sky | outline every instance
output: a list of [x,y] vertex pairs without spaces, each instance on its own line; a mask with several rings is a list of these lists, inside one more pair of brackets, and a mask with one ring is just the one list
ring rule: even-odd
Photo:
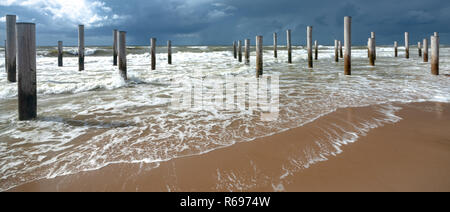
[[256,35],[264,35],[264,45],[272,44],[272,34],[277,31],[280,45],[286,42],[286,30],[291,28],[294,45],[304,45],[306,41],[306,26],[313,26],[313,39],[318,40],[320,44],[329,45],[333,44],[335,39],[343,41],[343,24],[344,16],[352,16],[352,39],[354,45],[365,45],[371,31],[376,32],[377,44],[389,45],[396,41],[403,45],[405,31],[410,32],[410,43],[414,44],[430,36],[436,31],[440,33],[442,44],[450,44],[450,0],[445,0],[318,0],[125,0],[0,0],[0,41],[5,40],[5,14],[17,15],[17,22],[36,22],[37,44],[41,46],[56,45],[58,40],[63,40],[65,45],[77,45],[77,24],[85,24],[86,45],[112,45],[112,30],[117,29],[127,32],[127,45],[149,45],[151,37],[157,37],[159,45],[165,45],[167,40],[172,40],[174,45],[229,45],[235,40],[251,39],[253,44]]

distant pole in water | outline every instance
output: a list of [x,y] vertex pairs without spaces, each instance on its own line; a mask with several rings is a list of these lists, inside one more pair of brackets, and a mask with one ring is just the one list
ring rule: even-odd
[[170,40],[167,41],[168,55],[168,64],[171,65],[172,63],[172,45]]
[[409,59],[409,33],[407,32],[405,32],[405,53],[406,53],[405,55],[406,59]]
[[6,47],[7,55],[6,53],[7,59],[6,58],[7,63],[5,64],[7,71],[7,78],[9,82],[16,82],[16,48],[16,15],[6,15],[6,38],[7,42]]
[[117,29],[114,29],[113,32],[113,66],[117,66],[117,62],[118,48],[117,50],[118,40]]
[[439,33],[438,32],[434,32],[434,36],[439,37]]
[[345,46],[344,65],[344,74],[347,75],[351,75],[351,22],[352,18],[350,16],[346,16],[344,19],[344,42]]
[[58,41],[58,66],[61,67],[63,66],[63,41]]
[[118,53],[119,61],[119,72],[121,76],[124,80],[127,80],[127,71],[126,46],[126,32],[122,31],[120,31],[119,34]]
[[274,58],[277,58],[278,57],[277,50],[277,33],[274,33],[273,36],[274,42],[273,40],[274,44],[273,42],[274,48]]
[[339,62],[339,51],[338,40],[335,40],[335,62]]
[[370,38],[369,36],[367,43],[367,57],[370,58],[370,46],[369,41],[370,43]]
[[156,70],[156,38],[151,38],[151,70]]
[[235,59],[237,59],[237,50],[236,41],[234,41],[233,44],[233,54]]
[[84,25],[79,25],[78,28],[78,57],[79,71],[81,71],[85,70],[84,63],[85,55],[85,51],[84,34]]
[[371,32],[371,38],[373,38],[374,48],[373,52],[374,56],[373,55],[375,61],[376,59],[376,53],[377,55],[376,48],[376,37],[375,32]]
[[373,38],[369,38],[369,61],[371,66],[375,66],[375,39]]
[[440,41],[439,36],[432,36],[431,39],[431,73],[434,75],[439,75],[439,45]]
[[307,29],[307,43],[308,59],[308,66],[309,68],[313,68],[313,56],[312,47],[313,49],[312,42],[312,26],[308,26]]
[[418,42],[418,53],[419,57],[422,57],[422,51],[421,42]]
[[238,42],[238,61],[241,62],[242,62],[242,42],[240,39]]
[[17,55],[18,81],[18,108],[19,120],[23,121],[35,119],[37,116],[36,72],[36,32],[34,23],[16,23],[17,37]]
[[256,76],[258,77],[263,75],[263,37],[261,36],[257,36],[256,39]]
[[245,63],[246,65],[250,64],[250,39],[246,39],[245,42]]
[[429,50],[427,49],[429,49],[428,44],[428,40],[425,38],[423,41],[423,62],[428,62],[428,54]]
[[398,43],[396,40],[394,43],[394,57],[398,57]]
[[318,41],[316,39],[314,43],[315,53],[315,60],[318,60],[318,47],[319,49],[318,45]]
[[339,47],[339,57],[342,58],[343,58],[343,46],[341,41],[339,39],[338,43]]
[[291,35],[291,30],[289,30],[291,29],[287,30],[287,43],[288,59],[288,63],[292,63],[292,50]]

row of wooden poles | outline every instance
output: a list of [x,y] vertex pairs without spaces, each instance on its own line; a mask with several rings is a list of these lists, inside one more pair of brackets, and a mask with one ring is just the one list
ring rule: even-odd
[[[7,39],[5,43],[5,64],[9,82],[16,82],[16,63],[18,71],[18,101],[19,120],[31,120],[36,118],[37,114],[36,75],[36,35],[34,23],[16,23],[16,15],[6,15],[6,22]],[[127,80],[126,39],[126,32],[123,31],[113,30],[113,66],[118,64],[121,77]],[[344,19],[344,42],[345,52],[343,52],[341,42],[336,40],[335,43],[335,59],[337,63],[340,58],[344,57],[344,75],[351,75],[351,17],[347,16]],[[431,64],[433,74],[439,75],[439,37],[436,32],[431,38],[432,59]],[[85,49],[84,42],[84,25],[79,25],[78,30],[78,58],[79,72],[84,70]],[[263,36],[256,36],[256,73],[257,77],[263,75]],[[313,69],[312,36],[312,27],[308,25],[307,33],[308,66]],[[370,64],[375,65],[376,56],[375,47],[375,33],[372,33],[368,43],[368,55],[370,59]],[[156,70],[156,38],[151,38],[151,69]],[[292,53],[291,30],[287,30],[287,39],[288,63],[292,63]],[[236,42],[233,43],[234,49],[234,57],[239,59],[242,63],[242,44],[240,40],[237,44],[238,52],[236,49]],[[58,40],[58,66],[63,66],[63,42]],[[250,64],[250,39],[245,39],[245,63]],[[409,34],[405,32],[405,38],[406,58],[409,58]],[[428,61],[428,42],[424,38],[424,61]],[[168,63],[172,65],[172,60],[171,41],[168,41]],[[277,34],[274,32],[274,57],[278,58],[277,49]],[[318,42],[315,40],[315,54],[314,58],[318,61]],[[397,47],[397,42],[395,42],[395,54],[396,58],[398,54]]]

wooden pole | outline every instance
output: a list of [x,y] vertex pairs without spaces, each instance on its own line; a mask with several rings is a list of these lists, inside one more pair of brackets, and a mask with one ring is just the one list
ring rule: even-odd
[[171,65],[172,63],[172,45],[170,40],[167,41],[168,53],[168,64]]
[[245,42],[245,63],[246,65],[250,64],[250,39],[246,39]]
[[291,35],[291,30],[287,30],[287,43],[288,59],[288,63],[292,63],[292,50]]
[[376,37],[375,32],[371,32],[371,38],[373,38],[373,44],[374,46],[373,55],[375,61],[377,57],[376,54],[377,54],[376,49]]
[[5,73],[7,73],[7,66],[8,62],[7,61],[8,56],[7,55],[7,42],[5,39],[4,43],[4,47],[5,61],[4,65],[5,69]]
[[319,49],[318,45],[318,41],[316,40],[314,43],[315,48],[314,46],[315,50],[315,60],[318,60],[318,47]]
[[15,82],[17,81],[16,76],[16,16],[14,15],[6,15],[6,34],[7,46],[6,44],[7,50],[7,64],[4,65],[7,67],[7,78],[9,82]]
[[335,40],[335,62],[339,62],[339,51],[338,40]]
[[406,56],[405,54],[406,59],[409,59],[410,55],[409,57],[409,32],[405,32],[405,50]]
[[373,38],[369,38],[369,61],[371,66],[375,66],[375,39]]
[[122,31],[120,31],[119,34],[118,48],[119,66],[119,72],[121,77],[125,80],[127,80],[127,62],[126,55],[127,57],[126,48],[126,32]]
[[117,31],[119,30],[115,29],[113,31],[113,66],[117,66],[117,62],[118,48],[117,49],[118,42],[118,38]]
[[353,19],[349,16],[346,16],[344,19],[344,42],[345,46],[344,65],[344,74],[347,75],[351,75],[351,19]]
[[238,61],[241,62],[242,62],[242,42],[240,39],[238,42]]
[[313,62],[312,41],[312,26],[308,26],[307,29],[307,43],[308,59],[308,66],[309,68],[313,68]]
[[278,56],[277,51],[277,33],[274,33],[273,36],[274,42],[273,40],[274,44],[274,58],[277,58],[278,57],[277,54]]
[[339,39],[338,43],[339,47],[339,57],[342,58],[343,58],[343,46],[341,41]]
[[256,39],[256,72],[257,77],[262,76],[263,74],[263,37],[261,36],[257,36]]
[[63,66],[63,43],[62,41],[58,41],[58,66],[61,67]]
[[369,36],[367,43],[367,57],[370,58],[370,46],[369,41],[370,43],[370,38]]
[[439,75],[439,40],[439,36],[432,36],[431,39],[431,73],[434,75]]
[[434,36],[439,37],[439,33],[438,32],[434,32]]
[[156,38],[152,38],[150,39],[151,45],[151,70],[156,70]]
[[79,71],[81,71],[85,70],[84,66],[85,52],[84,33],[84,25],[79,25],[78,30],[78,55]]
[[36,32],[34,23],[16,23],[17,37],[17,57],[18,79],[18,108],[19,120],[23,121],[35,119],[37,116],[37,103],[36,80]]
[[423,62],[428,62],[429,57],[428,56],[429,49],[428,44],[428,40],[425,38],[423,41]]
[[418,53],[419,57],[422,57],[422,51],[421,42],[418,42]]
[[233,54],[235,59],[237,59],[237,52],[236,41],[234,41],[233,44]]
[[397,57],[398,57],[398,43],[396,40],[394,43],[394,56]]

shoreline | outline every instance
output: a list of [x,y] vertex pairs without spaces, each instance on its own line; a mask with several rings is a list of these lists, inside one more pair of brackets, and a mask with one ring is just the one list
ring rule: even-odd
[[[396,123],[385,122],[374,129],[363,130],[352,127],[375,124],[377,119],[390,118],[382,114],[378,114],[381,109],[377,106],[339,109],[299,128],[289,130],[279,134],[257,139],[251,142],[240,143],[200,155],[179,158],[157,164],[113,164],[98,170],[30,182],[13,188],[7,191],[450,191],[450,132],[445,132],[450,126],[450,103],[425,102],[425,103],[394,104],[392,105],[403,108],[395,114],[403,119]],[[343,142],[331,143],[321,140],[332,137],[333,131]],[[352,133],[359,132],[360,133],[355,143],[350,142]],[[329,153],[314,148],[318,144]],[[305,163],[305,159],[314,163]],[[342,136],[338,136],[340,128]]]

